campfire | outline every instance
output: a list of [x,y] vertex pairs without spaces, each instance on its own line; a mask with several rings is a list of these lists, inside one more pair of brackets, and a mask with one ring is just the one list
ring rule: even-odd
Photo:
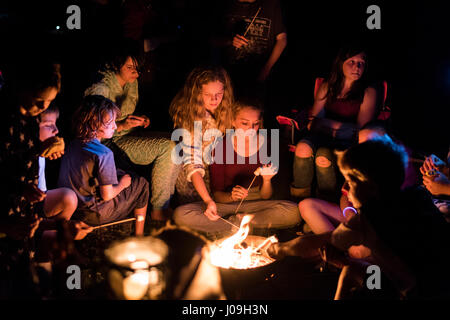
[[231,269],[250,269],[264,266],[273,262],[274,260],[266,253],[265,248],[268,244],[277,242],[279,240],[274,236],[267,238],[252,236],[248,236],[251,221],[253,217],[252,215],[245,215],[242,220],[239,230],[235,234],[228,238],[216,241],[210,245],[210,255],[212,264],[222,268]]

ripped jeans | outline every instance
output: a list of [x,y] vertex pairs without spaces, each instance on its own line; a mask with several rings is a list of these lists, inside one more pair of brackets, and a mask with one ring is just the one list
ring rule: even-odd
[[318,197],[322,197],[328,200],[333,200],[338,196],[341,183],[337,181],[342,179],[338,172],[337,163],[337,158],[335,154],[335,150],[344,150],[350,146],[352,142],[338,140],[324,136],[310,135],[299,141],[305,144],[311,148],[312,152],[305,152],[305,154],[312,153],[308,157],[295,156],[293,167],[293,187],[301,189],[311,188],[313,191],[314,177],[317,187]]

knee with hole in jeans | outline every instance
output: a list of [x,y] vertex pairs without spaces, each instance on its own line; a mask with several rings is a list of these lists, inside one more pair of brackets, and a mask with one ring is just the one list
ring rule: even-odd
[[326,195],[333,195],[336,191],[336,183],[337,185],[336,176],[336,158],[334,154],[332,149],[323,147],[322,147],[317,150],[316,155],[316,170],[317,186],[319,193]]

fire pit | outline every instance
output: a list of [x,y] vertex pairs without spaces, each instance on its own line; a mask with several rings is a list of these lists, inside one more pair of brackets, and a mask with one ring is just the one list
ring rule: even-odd
[[235,234],[228,238],[215,241],[209,245],[211,263],[219,268],[222,281],[222,286],[227,297],[233,299],[239,299],[243,290],[249,286],[253,286],[258,284],[273,277],[277,262],[269,256],[266,250],[270,244],[279,241],[273,236],[268,238],[252,235],[248,235],[249,231],[249,226],[252,216],[247,214],[243,219],[239,231]]
[[279,240],[274,236],[267,238],[252,236],[248,237],[250,227],[250,223],[253,217],[252,215],[245,215],[242,220],[239,230],[233,236],[213,242],[210,246],[210,258],[212,264],[222,268],[245,269],[249,269],[266,265],[272,263],[274,260],[269,256],[265,250],[270,243],[274,243]]
[[257,268],[273,263],[275,260],[269,256],[266,250],[268,244],[273,242],[274,237],[266,238],[259,236],[250,235],[241,243],[236,245],[230,249],[223,245],[224,240],[219,240],[211,244],[210,247],[211,263],[221,268],[228,269],[239,269],[241,270]]

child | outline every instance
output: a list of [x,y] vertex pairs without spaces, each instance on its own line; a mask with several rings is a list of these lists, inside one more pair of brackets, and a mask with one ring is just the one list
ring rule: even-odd
[[76,138],[68,148],[61,164],[58,186],[70,188],[77,194],[79,209],[94,212],[96,216],[89,224],[104,224],[125,218],[133,210],[136,217],[136,235],[143,235],[144,226],[149,194],[148,182],[143,177],[136,177],[125,174],[118,179],[113,153],[110,149],[100,143],[100,139],[108,139],[112,137],[117,127],[115,122],[119,109],[112,101],[102,96],[95,95],[85,97],[81,106],[78,110],[74,121]]
[[[275,200],[269,200],[273,193],[271,180],[278,171],[274,166],[268,164],[269,160],[267,154],[269,144],[268,138],[258,132],[262,124],[262,110],[252,101],[235,103],[233,109],[234,119],[232,123],[234,130],[230,130],[224,138],[219,142],[214,150],[214,163],[210,164],[211,187],[217,206],[218,214],[222,217],[234,214],[241,200],[246,199],[239,208],[239,212],[256,214],[251,223],[256,228],[288,228],[300,224],[300,217],[298,209],[295,203],[289,201]],[[201,203],[192,203],[176,209],[174,216],[175,222],[199,231],[213,233],[221,233],[233,231],[231,225],[222,220],[212,221],[203,214]],[[259,172],[250,189],[247,190],[255,176],[255,171]],[[234,224],[239,224],[238,220]]]
[[[38,188],[46,194],[43,207],[45,216],[57,219],[69,220],[77,207],[77,198],[75,193],[71,189],[65,188],[60,188],[49,190],[47,190],[45,174],[45,158],[40,156],[39,159],[39,177]],[[39,140],[42,142],[52,139],[59,133],[58,129],[56,125],[56,122],[59,116],[59,110],[55,105],[51,105],[47,110],[40,114],[39,129]]]
[[[448,298],[450,278],[446,271],[449,260],[448,256],[441,253],[449,251],[449,226],[424,190],[418,187],[401,190],[408,158],[404,149],[384,136],[351,147],[338,156],[338,165],[349,186],[348,197],[359,213],[338,226],[335,230],[317,235],[308,235],[283,243],[271,245],[268,249],[269,255],[280,258],[286,255],[298,255],[304,257],[304,253],[316,251],[327,243],[343,251],[354,245],[363,245],[372,251],[370,263],[379,266],[380,270],[395,287],[403,298]],[[348,259],[343,270],[336,298],[343,298],[348,291],[339,289],[350,289],[346,285],[349,275],[360,278],[364,288],[367,266]],[[383,280],[385,284],[389,287],[388,281]]]
[[[348,185],[344,184],[341,189],[342,193],[339,204],[315,198],[309,198],[302,200],[299,204],[299,209],[302,217],[314,233],[318,234],[334,230],[336,226],[352,216],[353,214],[352,204],[348,200],[347,194]],[[382,137],[386,139],[390,139],[383,124],[377,121],[373,121],[365,125],[359,132],[358,139],[359,143]],[[402,186],[402,189],[413,186],[415,183],[416,178],[411,163],[408,163],[405,180]],[[349,253],[357,254],[356,250],[352,248]]]
[[[194,69],[189,75],[183,88],[175,97],[171,103],[169,111],[176,128],[184,129],[183,141],[181,142],[183,153],[183,171],[179,174],[176,184],[179,200],[182,204],[202,200],[206,208],[205,214],[212,220],[218,220],[216,204],[210,195],[208,163],[204,162],[203,153],[212,150],[216,141],[209,139],[203,139],[203,133],[211,129],[218,129],[222,134],[231,127],[232,112],[231,107],[234,99],[233,90],[229,76],[223,68],[217,67],[203,67]],[[200,135],[195,135],[194,125],[201,125]]]
[[120,115],[117,120],[117,128],[111,140],[102,142],[113,150],[121,151],[126,154],[130,161],[137,165],[152,165],[151,180],[151,201],[152,207],[151,216],[152,220],[165,221],[170,212],[169,203],[174,191],[175,183],[181,166],[172,163],[171,156],[174,142],[163,136],[146,131],[140,131],[139,128],[146,128],[151,124],[149,119],[146,115],[137,116],[135,112],[139,99],[138,80],[139,58],[132,51],[124,47],[115,56],[112,62],[107,66],[106,70],[101,72],[102,78],[100,82],[94,84],[85,91],[85,95],[101,95],[113,101],[120,108]]

